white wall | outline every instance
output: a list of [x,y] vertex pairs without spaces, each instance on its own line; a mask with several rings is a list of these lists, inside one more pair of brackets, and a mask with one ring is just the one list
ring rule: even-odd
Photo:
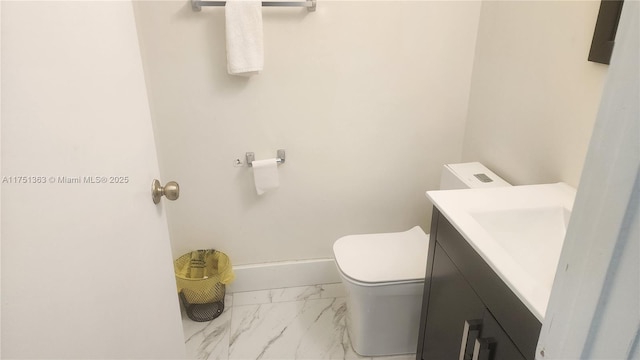
[[527,184],[563,181],[577,187],[595,119],[607,66],[586,61],[588,54],[600,1],[483,1],[473,71],[473,76],[463,153],[463,161],[481,161],[513,184]]
[[[437,188],[442,164],[460,161],[480,3],[451,1],[431,2],[320,1],[316,13],[294,8],[264,8],[265,66],[263,74],[247,79],[227,75],[225,59],[224,8],[206,8],[194,14],[186,1],[136,2],[136,17],[156,134],[163,182],[176,179],[181,185],[181,198],[168,206],[174,256],[196,248],[211,247],[227,252],[236,264],[332,257],[331,246],[336,239],[347,234],[406,230],[417,224],[428,230],[431,207],[424,195],[425,190]],[[255,194],[251,169],[233,167],[233,160],[252,150],[258,159],[274,157],[278,148],[287,149],[287,162],[279,168],[281,188],[260,198]]]

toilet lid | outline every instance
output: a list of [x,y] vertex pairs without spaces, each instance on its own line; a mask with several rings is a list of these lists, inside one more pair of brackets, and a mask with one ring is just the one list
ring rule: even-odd
[[360,235],[351,235],[340,238],[335,242],[333,247],[336,263],[343,274],[357,281],[369,283],[392,282],[412,280],[423,280],[425,276],[429,237],[420,227],[416,227],[404,232]]

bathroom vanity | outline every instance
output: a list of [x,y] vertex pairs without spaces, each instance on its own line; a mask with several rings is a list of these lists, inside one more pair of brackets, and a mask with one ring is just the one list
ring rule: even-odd
[[427,263],[431,265],[427,270],[423,300],[418,355],[418,359],[458,359],[461,352],[465,354],[464,359],[471,359],[478,339],[478,359],[507,360],[533,359],[541,323],[510,290],[439,211],[434,209],[432,221],[430,246]]
[[417,359],[442,359],[533,360],[541,326],[549,296],[575,194],[575,190],[564,183],[545,185],[484,190],[441,191],[429,192],[428,196],[435,205],[432,218],[417,354]]

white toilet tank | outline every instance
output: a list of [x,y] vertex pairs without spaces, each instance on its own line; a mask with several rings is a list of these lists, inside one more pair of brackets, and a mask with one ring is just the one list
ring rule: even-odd
[[444,165],[442,172],[440,183],[440,190],[462,189],[469,188],[502,187],[511,185],[499,177],[494,173],[479,162],[469,162],[471,163],[448,164]]
[[[414,353],[417,347],[418,330],[429,240],[429,235],[417,226],[405,232],[343,236],[333,244],[334,257],[343,283],[347,292],[347,327],[353,348],[359,355],[372,356],[379,356]],[[440,186],[440,190],[506,186],[511,186],[479,162],[444,165]]]

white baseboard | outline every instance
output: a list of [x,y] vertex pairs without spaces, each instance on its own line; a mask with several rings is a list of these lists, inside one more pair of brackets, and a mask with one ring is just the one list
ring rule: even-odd
[[310,260],[279,262],[234,266],[235,280],[227,286],[227,293],[239,292],[272,289],[332,283],[337,283],[341,281],[334,259],[316,259]]

